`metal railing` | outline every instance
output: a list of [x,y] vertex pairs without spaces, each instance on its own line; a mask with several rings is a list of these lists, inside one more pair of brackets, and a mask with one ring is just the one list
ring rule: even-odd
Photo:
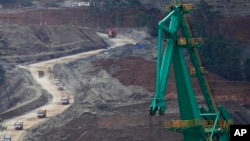
[[[213,127],[215,123],[214,124],[214,120],[202,120],[196,119],[198,120],[175,120],[164,122],[164,127],[169,129],[171,128],[180,129],[187,128],[191,128],[197,126],[202,126],[204,128],[211,128]],[[216,126],[222,130],[228,130],[230,125],[232,124],[232,120],[218,120],[218,123],[217,121]]]

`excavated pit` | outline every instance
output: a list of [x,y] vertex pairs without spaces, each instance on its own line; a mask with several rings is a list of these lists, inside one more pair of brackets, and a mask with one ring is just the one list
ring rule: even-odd
[[[178,107],[175,90],[173,75],[173,70],[171,70],[169,84],[166,99],[167,109],[166,116],[160,117],[161,116],[150,117],[148,109],[150,104],[150,99],[153,95],[154,90],[155,64],[155,49],[154,47],[155,41],[151,40],[145,40],[144,48],[136,49],[134,44],[130,44],[117,48],[111,48],[108,54],[101,53],[97,55],[83,59],[79,59],[68,63],[55,65],[53,69],[56,76],[60,77],[62,81],[66,86],[68,92],[72,94],[75,98],[74,104],[68,109],[59,115],[50,119],[45,123],[30,129],[24,140],[29,141],[37,140],[41,141],[54,140],[84,140],[88,141],[97,140],[118,140],[127,141],[150,140],[163,140],[167,138],[171,141],[182,140],[182,135],[177,133],[167,132],[163,127],[163,122],[179,118],[178,111]],[[241,114],[249,112],[246,104],[244,109],[241,104],[234,104],[233,100],[238,100],[232,98],[231,101],[218,103],[224,105],[237,123],[248,123],[246,114]],[[230,95],[226,94],[227,88],[237,86],[225,81],[219,93],[223,96],[229,97]],[[220,78],[213,75],[209,76],[215,80]],[[213,82],[214,87],[222,83]],[[198,85],[194,84],[196,90],[200,91]],[[248,88],[248,83],[245,83],[244,88]],[[244,94],[239,93],[239,97]],[[202,100],[198,102],[204,104]],[[140,81],[141,78],[145,81]]]

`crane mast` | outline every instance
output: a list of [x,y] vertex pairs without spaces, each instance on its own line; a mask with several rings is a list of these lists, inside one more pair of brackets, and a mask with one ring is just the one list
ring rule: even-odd
[[[191,32],[187,17],[188,13],[193,10],[193,6],[190,4],[185,4],[180,0],[176,0],[176,5],[168,5],[167,8],[170,9],[168,15],[158,23],[157,59],[156,84],[156,92],[152,99],[152,102],[150,106],[150,115],[153,116],[158,111],[160,115],[164,115],[166,108],[165,98],[167,82],[171,63],[173,64],[175,77],[178,101],[180,116],[180,120],[166,121],[163,126],[168,130],[175,131],[183,133],[184,141],[229,141],[229,127],[232,122],[232,120],[228,112],[221,106],[216,106],[206,75],[199,56],[197,48],[201,47],[202,43],[202,38],[193,38]],[[192,86],[191,79],[191,75],[197,77],[199,83],[206,103],[205,107],[198,106]],[[185,48],[189,53],[190,59],[194,67],[190,69],[190,74],[185,61],[183,51]],[[163,48],[163,41],[166,41],[166,46]]]

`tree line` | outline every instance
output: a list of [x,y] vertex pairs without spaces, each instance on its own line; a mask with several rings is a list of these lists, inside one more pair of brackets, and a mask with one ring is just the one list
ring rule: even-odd
[[192,26],[193,35],[198,37],[202,36],[204,40],[204,45],[199,50],[203,64],[208,70],[213,72],[229,80],[235,80],[240,81],[245,80],[250,81],[250,58],[244,57],[243,53],[245,52],[246,47],[240,40],[233,38],[228,37],[224,37],[219,31],[218,21],[222,17],[220,11],[214,11],[213,7],[204,0],[200,0],[197,4],[195,9],[192,14],[193,17],[190,25]]
[[[203,64],[206,69],[219,75],[229,80],[250,80],[250,57],[242,57],[246,47],[242,42],[237,39],[224,36],[219,30],[219,26],[218,22],[222,16],[220,11],[215,11],[213,7],[204,0],[199,0],[196,4],[195,8],[191,14],[190,21],[191,30],[194,37],[202,37],[204,41],[203,47],[199,48],[199,50]],[[124,11],[128,9],[133,8],[139,9],[139,13],[136,13],[135,22],[135,27],[146,27],[151,35],[155,37],[157,36],[157,30],[159,19],[159,15],[163,18],[164,16],[158,8],[145,9],[139,0],[109,0],[106,4],[104,9],[108,9],[113,11],[113,15],[111,19],[110,18],[111,23],[117,23],[113,26],[123,26],[124,16],[126,16]],[[101,14],[105,14],[101,10],[98,15]],[[95,12],[101,9],[94,9]]]
[[30,6],[32,6],[32,0],[0,0],[0,4],[8,4],[15,3],[20,4],[20,5],[25,7]]
[[[222,16],[220,11],[215,11],[212,6],[208,4],[205,0],[201,0],[196,3],[196,7],[191,14],[192,18],[191,19],[191,29],[195,37],[203,37],[204,41],[203,47],[199,48],[199,50],[203,64],[206,69],[219,75],[229,80],[235,80],[240,81],[245,80],[250,81],[250,57],[244,57],[243,53],[246,49],[246,47],[240,40],[233,38],[228,37],[224,37],[219,31],[219,23],[218,25],[219,20]],[[153,8],[149,10],[142,10],[140,12],[135,20],[138,27],[144,26],[148,27],[150,34],[155,37],[157,36],[157,30],[158,24],[157,15],[162,14],[157,8]],[[141,6],[141,4],[138,5]]]
[[162,17],[161,11],[160,10],[156,8],[146,9],[142,4],[140,0],[104,0],[104,5],[102,6],[99,5],[94,2],[95,4],[91,4],[91,12],[92,16],[99,17],[100,17],[101,22],[102,24],[100,25],[106,25],[107,21],[105,17],[108,16],[105,14],[109,11],[111,11],[108,18],[109,26],[120,27],[126,27],[126,25],[124,25],[126,17],[127,16],[132,16],[130,15],[126,15],[126,11],[132,10],[136,11],[133,16],[134,17],[133,21],[135,27],[145,27],[148,29],[149,33],[155,37],[157,36],[157,28],[158,22],[160,18],[158,17]]

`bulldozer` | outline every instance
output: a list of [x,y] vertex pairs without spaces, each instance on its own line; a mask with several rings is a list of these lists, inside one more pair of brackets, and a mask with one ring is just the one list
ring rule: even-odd
[[38,118],[45,118],[46,116],[46,109],[44,110],[38,110],[37,115]]

